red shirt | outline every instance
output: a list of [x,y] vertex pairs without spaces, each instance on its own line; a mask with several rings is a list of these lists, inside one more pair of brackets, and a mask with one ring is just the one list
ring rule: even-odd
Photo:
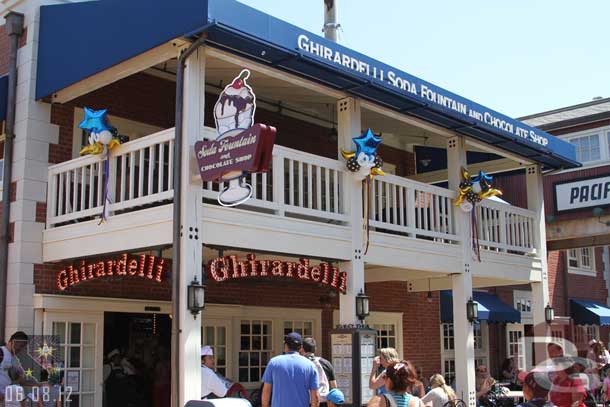
[[553,386],[550,392],[550,399],[552,403],[558,407],[571,407],[576,400],[580,398],[581,400],[578,407],[585,407],[584,400],[587,394],[584,386],[581,380],[577,378],[566,378],[560,381],[558,376],[553,382]]

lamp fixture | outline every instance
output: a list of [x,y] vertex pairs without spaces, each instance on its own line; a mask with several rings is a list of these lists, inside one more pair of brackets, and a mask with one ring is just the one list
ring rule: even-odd
[[544,310],[545,312],[545,321],[550,324],[551,323],[553,322],[554,318],[554,308],[549,304],[548,303]]
[[466,310],[467,318],[469,322],[473,323],[478,321],[478,303],[474,301],[471,296],[466,305]]
[[361,289],[359,294],[357,295],[355,300],[356,302],[356,314],[358,318],[363,323],[365,319],[370,314],[369,305],[369,297],[365,295],[362,289]]
[[427,297],[426,299],[428,303],[432,303],[433,302],[433,298],[431,290],[431,282],[429,278],[428,281],[428,288]]
[[198,280],[196,275],[193,281],[187,286],[188,292],[188,303],[187,305],[189,310],[195,319],[200,312],[205,308],[205,285],[202,285]]

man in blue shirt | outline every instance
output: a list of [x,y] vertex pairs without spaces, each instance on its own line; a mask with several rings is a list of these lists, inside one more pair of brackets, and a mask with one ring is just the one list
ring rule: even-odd
[[319,398],[318,394],[319,382],[317,370],[313,363],[298,353],[303,342],[300,334],[294,332],[287,334],[284,340],[284,354],[271,359],[266,368],[263,378],[262,407],[319,407]]

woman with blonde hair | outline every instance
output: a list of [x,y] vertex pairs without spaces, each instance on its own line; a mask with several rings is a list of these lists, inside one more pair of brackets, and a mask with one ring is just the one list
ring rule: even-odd
[[442,407],[449,401],[455,401],[456,397],[455,393],[452,388],[447,385],[444,378],[441,374],[434,374],[430,379],[430,385],[432,389],[425,395],[422,399],[426,406],[431,407]]
[[[373,390],[375,390],[377,394],[384,394],[388,391],[385,387],[385,375],[387,367],[391,363],[400,361],[398,353],[395,348],[382,348],[378,351],[380,355],[374,358],[373,365],[369,380],[369,387]],[[383,370],[379,372],[381,366]]]

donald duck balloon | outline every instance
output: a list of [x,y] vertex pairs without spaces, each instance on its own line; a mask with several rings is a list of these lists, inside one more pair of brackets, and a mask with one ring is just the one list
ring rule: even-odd
[[358,180],[364,180],[368,177],[371,178],[376,175],[381,176],[385,175],[382,169],[383,161],[377,154],[377,149],[382,140],[380,137],[375,136],[369,127],[361,136],[352,139],[356,147],[356,152],[351,152],[341,151],[343,157],[347,160],[346,165],[349,171],[353,173]]
[[95,111],[86,107],[84,108],[85,116],[79,125],[79,128],[91,132],[88,139],[89,145],[83,148],[80,152],[81,155],[90,154],[96,154],[105,153],[120,144],[120,141],[116,138],[114,136],[115,129],[108,122],[106,109]]
[[80,155],[91,154],[103,154],[104,158],[104,200],[100,224],[107,220],[108,213],[108,209],[107,205],[110,201],[108,192],[109,170],[109,151],[120,144],[119,139],[115,137],[116,129],[109,124],[107,117],[107,109],[95,111],[86,107],[84,108],[85,116],[78,127],[90,133],[88,138],[89,144],[80,151]]
[[479,175],[471,177],[466,169],[462,167],[462,180],[459,185],[459,195],[453,205],[458,206],[465,212],[470,212],[479,201],[495,196],[502,195],[501,191],[492,187],[493,177],[487,174],[483,171],[479,171]]

